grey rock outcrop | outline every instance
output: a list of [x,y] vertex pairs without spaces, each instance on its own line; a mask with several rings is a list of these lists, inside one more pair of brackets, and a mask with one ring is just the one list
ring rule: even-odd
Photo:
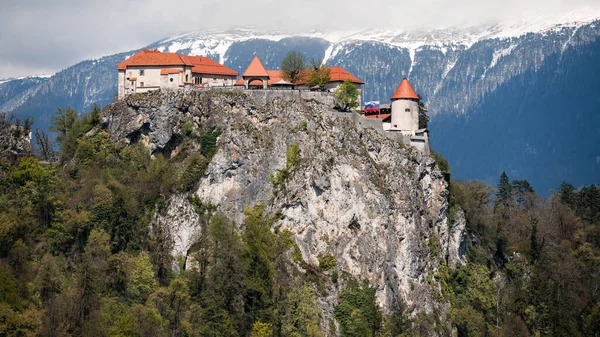
[[6,118],[5,114],[0,114],[0,157],[16,157],[20,156],[31,155],[31,131],[26,129],[22,126],[12,125]]
[[[292,231],[306,263],[318,267],[320,254],[333,254],[337,263],[336,269],[366,280],[377,289],[377,299],[386,311],[399,296],[418,311],[430,312],[445,305],[436,302],[437,284],[434,277],[443,262],[453,266],[464,261],[465,220],[462,212],[458,212],[453,223],[449,223],[448,186],[433,159],[411,148],[405,148],[381,132],[357,122],[351,115],[331,113],[331,98],[328,94],[312,93],[310,98],[297,92],[281,92],[265,98],[265,91],[230,92],[208,91],[135,94],[105,110],[103,122],[112,135],[123,140],[131,140],[141,133],[151,151],[159,151],[171,143],[183,120],[191,118],[202,125],[219,127],[223,132],[218,141],[219,149],[199,182],[196,194],[203,202],[218,205],[218,210],[242,225],[244,208],[264,201],[269,214],[280,212],[285,216],[273,226]],[[154,223],[168,227],[173,244],[173,254],[183,257],[200,229],[192,208],[186,198],[180,195],[172,198],[167,207]],[[277,185],[270,182],[270,177],[286,167],[286,151],[294,142],[300,147],[300,161],[290,168],[287,178]],[[327,316],[333,312],[335,295],[320,300]]]

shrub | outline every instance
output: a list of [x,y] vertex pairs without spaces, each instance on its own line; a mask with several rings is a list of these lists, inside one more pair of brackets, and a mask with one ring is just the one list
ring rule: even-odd
[[341,331],[341,336],[375,336],[380,329],[382,320],[381,310],[377,304],[375,294],[376,292],[375,288],[370,287],[366,281],[360,282],[353,279],[349,279],[346,287],[340,294],[339,299],[339,303],[334,310],[334,314],[340,325]]
[[201,151],[202,155],[208,159],[209,162],[216,153],[218,149],[217,144],[217,140],[222,132],[219,128],[211,127],[200,134],[199,141],[201,147]]
[[335,267],[336,265],[336,261],[335,256],[329,253],[325,253],[327,254],[320,254],[318,255],[319,267],[321,271],[327,271]]

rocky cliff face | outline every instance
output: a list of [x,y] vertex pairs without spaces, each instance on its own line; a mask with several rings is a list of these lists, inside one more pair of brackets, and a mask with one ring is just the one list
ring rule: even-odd
[[26,130],[23,126],[13,125],[6,119],[4,114],[0,114],[0,158],[12,158],[31,154],[31,134],[30,130]]
[[[448,186],[433,159],[411,148],[404,148],[375,129],[364,126],[356,116],[331,111],[332,97],[319,93],[259,91],[193,91],[134,95],[105,109],[103,117],[104,126],[115,138],[129,141],[135,139],[144,140],[151,151],[177,155],[177,144],[172,142],[180,132],[180,122],[191,118],[201,125],[218,127],[223,131],[218,141],[218,150],[198,184],[196,194],[203,202],[218,205],[218,210],[243,226],[243,208],[263,202],[271,215],[279,212],[284,216],[274,224],[273,230],[290,229],[300,249],[305,265],[319,266],[319,255],[332,254],[337,262],[336,269],[368,281],[377,288],[377,297],[384,309],[388,309],[397,296],[401,296],[418,310],[430,311],[438,306],[434,295],[435,281],[433,277],[444,260],[451,266],[463,260],[465,219],[459,214],[454,223],[449,223]],[[199,234],[199,221],[186,197],[177,194],[156,218],[155,225],[164,227],[169,234],[175,255],[184,256]],[[299,147],[299,161],[290,167],[285,153],[294,143]],[[321,299],[325,314],[331,316],[336,296]],[[288,166],[288,176],[274,184],[270,177]]]

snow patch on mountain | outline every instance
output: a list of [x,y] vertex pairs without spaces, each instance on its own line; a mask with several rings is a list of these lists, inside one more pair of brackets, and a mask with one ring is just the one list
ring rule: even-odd
[[499,59],[506,56],[510,55],[517,45],[518,44],[511,44],[509,47],[501,49],[494,51],[490,65],[486,68],[484,72],[481,76],[481,79],[484,79],[488,71],[489,70],[495,67],[498,62]]

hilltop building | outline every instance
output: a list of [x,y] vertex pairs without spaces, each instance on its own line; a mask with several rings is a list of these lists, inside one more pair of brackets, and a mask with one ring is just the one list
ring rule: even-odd
[[176,53],[165,53],[155,50],[142,50],[117,65],[118,73],[118,97],[122,98],[128,94],[145,92],[165,88],[174,89],[189,86],[234,86],[238,73],[209,58],[200,56],[183,56]]
[[402,140],[404,144],[413,146],[426,153],[429,153],[429,147],[428,130],[425,128],[419,130],[419,105],[420,97],[415,91],[408,79],[404,78],[396,89],[391,98],[391,115],[383,120],[383,128],[385,131],[398,132],[402,135]]
[[[303,89],[310,89],[306,84],[306,80],[309,78],[311,70],[304,71],[300,81],[296,83],[291,83],[285,80],[282,70],[267,70],[257,56],[254,57],[240,79],[234,84],[237,86],[245,86],[246,89],[274,88]],[[360,88],[365,83],[341,67],[335,66],[327,68],[330,72],[330,80],[325,84],[323,89],[327,91],[333,91],[341,84],[348,79]]]
[[397,132],[399,140],[404,144],[413,146],[428,154],[429,150],[428,130],[425,128],[419,128],[419,105],[420,97],[415,91],[408,79],[404,78],[396,89],[391,98],[391,104],[382,104],[375,110],[365,109],[363,112],[363,117],[368,118],[377,118],[382,120],[382,127],[384,131],[391,132]]

